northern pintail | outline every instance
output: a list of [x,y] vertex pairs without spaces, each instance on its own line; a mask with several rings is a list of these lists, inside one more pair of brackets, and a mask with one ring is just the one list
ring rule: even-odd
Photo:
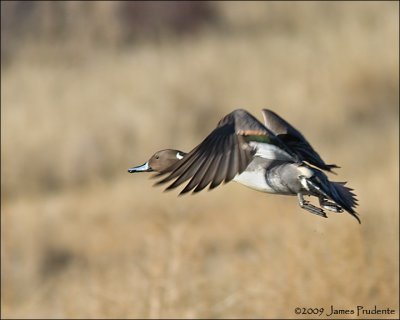
[[[324,209],[337,213],[346,211],[362,223],[354,209],[357,205],[357,199],[351,188],[345,186],[345,182],[331,182],[322,170],[332,172],[332,168],[340,168],[333,164],[326,164],[301,133],[286,121],[271,110],[263,109],[264,125],[244,109],[237,109],[230,113],[220,120],[217,126],[201,143],[188,153],[177,150],[167,149],[156,152],[145,164],[128,169],[129,173],[154,171],[159,173],[155,177],[165,176],[155,185],[163,184],[173,181],[165,190],[175,188],[190,179],[180,194],[190,192],[197,193],[209,185],[209,189],[213,189],[223,182],[235,181],[253,189],[263,192],[284,195],[297,195],[298,202],[301,208],[305,209],[314,214],[327,218]],[[319,207],[313,205],[304,199],[304,196],[316,196],[319,201]]]

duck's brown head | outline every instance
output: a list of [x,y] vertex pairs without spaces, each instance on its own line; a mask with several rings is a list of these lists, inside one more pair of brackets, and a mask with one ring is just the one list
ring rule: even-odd
[[177,150],[170,149],[166,149],[157,152],[145,163],[142,165],[130,168],[128,170],[129,173],[142,172],[150,172],[154,171],[159,172],[163,171],[184,157],[185,153],[181,151]]

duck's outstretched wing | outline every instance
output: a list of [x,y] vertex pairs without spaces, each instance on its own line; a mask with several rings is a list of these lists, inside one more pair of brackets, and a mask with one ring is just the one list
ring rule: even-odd
[[252,160],[256,150],[255,145],[250,145],[250,141],[257,141],[272,145],[279,151],[279,147],[286,148],[284,144],[260,122],[254,117],[243,109],[237,109],[221,119],[216,128],[197,146],[180,160],[170,167],[155,176],[168,175],[157,183],[157,185],[166,183],[176,179],[167,189],[168,190],[177,187],[186,181],[190,179],[189,183],[186,186],[180,193],[183,194],[193,190],[193,192],[198,192],[204,189],[208,185],[210,185],[210,189],[215,188],[223,182],[229,182],[238,174],[242,173]]
[[321,169],[331,172],[333,168],[339,168],[336,164],[326,164],[319,155],[301,133],[286,121],[282,118],[272,111],[267,109],[263,109],[262,111],[266,128],[267,128],[272,132],[283,142],[302,160]]

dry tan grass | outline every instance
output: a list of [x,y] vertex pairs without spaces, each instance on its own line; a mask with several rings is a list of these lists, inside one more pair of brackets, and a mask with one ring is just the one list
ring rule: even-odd
[[[106,49],[80,52],[78,47],[57,47],[44,43],[26,47],[2,73],[1,119],[2,253],[2,318],[58,317],[71,318],[231,318],[296,318],[294,307],[315,307],[352,309],[360,306],[396,309],[393,319],[399,317],[399,241],[398,55],[398,3],[274,3],[216,3],[227,30],[205,29],[197,35],[180,39],[172,36],[121,50]],[[222,116],[236,107],[244,107],[259,117],[262,107],[272,108],[300,129],[327,161],[341,165],[335,180],[348,180],[360,199],[361,226],[348,215],[331,214],[327,220],[311,215],[299,208],[294,198],[265,195],[232,183],[211,192],[178,198],[176,192],[164,193],[145,175],[130,175],[125,171],[129,166],[142,163],[156,150],[168,147],[189,150],[205,136]]]

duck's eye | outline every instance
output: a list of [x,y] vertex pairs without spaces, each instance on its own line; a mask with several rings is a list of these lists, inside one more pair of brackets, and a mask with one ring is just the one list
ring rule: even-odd
[[155,158],[158,160],[159,158],[158,154]]

